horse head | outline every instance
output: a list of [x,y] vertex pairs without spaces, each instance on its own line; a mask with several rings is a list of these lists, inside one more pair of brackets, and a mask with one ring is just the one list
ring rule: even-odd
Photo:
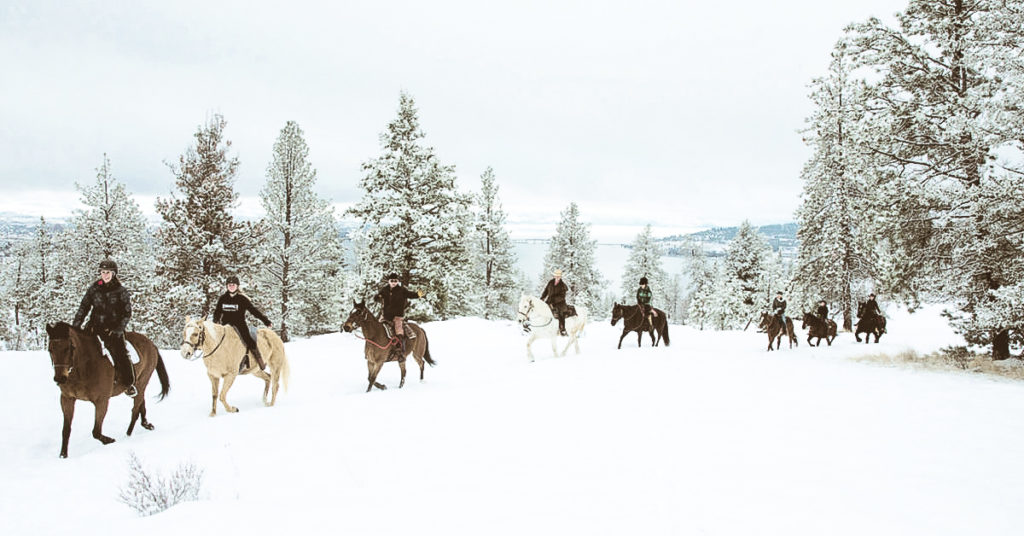
[[625,306],[621,305],[616,302],[613,307],[611,323],[612,326],[616,325],[617,321],[624,316],[624,310]]
[[767,331],[771,325],[772,317],[769,312],[763,311],[761,315],[760,320],[758,325],[759,329]]
[[856,316],[858,318],[862,318],[864,314],[866,303],[858,300],[858,304]]
[[812,314],[808,312],[803,312],[802,323],[801,329],[806,330],[809,324],[813,326],[816,324],[816,318]]
[[361,322],[366,322],[374,317],[365,304],[365,301],[357,303],[353,299],[353,307],[344,323],[342,324],[342,328],[346,333],[354,331],[360,327]]
[[47,324],[46,329],[48,337],[48,349],[54,370],[54,381],[58,384],[66,383],[71,372],[76,365],[75,348],[71,336],[71,326],[63,322],[53,324]]
[[200,353],[206,338],[206,331],[204,323],[198,318],[194,319],[187,315],[183,332],[183,342],[180,348],[181,355],[184,359],[191,360]]

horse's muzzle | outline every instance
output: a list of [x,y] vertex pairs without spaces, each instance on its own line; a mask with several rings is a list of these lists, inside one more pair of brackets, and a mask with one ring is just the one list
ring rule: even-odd
[[68,378],[67,374],[61,374],[57,373],[59,374],[55,374],[54,378],[53,378],[56,384],[63,384],[67,382]]
[[355,329],[348,323],[346,323],[342,325],[342,330],[347,333],[351,332]]

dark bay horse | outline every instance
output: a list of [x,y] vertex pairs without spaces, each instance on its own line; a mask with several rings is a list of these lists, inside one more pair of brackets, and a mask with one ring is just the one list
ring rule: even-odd
[[[638,347],[641,347],[642,335],[645,331],[650,334],[652,345],[656,347],[663,338],[666,346],[670,344],[667,320],[667,315],[661,309],[651,308],[656,314],[653,319],[653,326],[645,318],[639,305],[622,305],[615,303],[613,308],[611,324],[615,326],[619,319],[623,319],[623,330],[617,347],[621,349],[622,340],[630,331],[636,331],[638,335]],[[657,340],[654,336],[657,331]]]
[[[823,321],[817,316],[811,313],[805,312],[803,316],[801,329],[807,330],[810,326],[807,339],[808,345],[813,346],[820,346],[821,339],[825,339],[829,347],[832,341],[837,337],[837,324],[829,318]],[[811,342],[811,338],[817,338],[817,345]]]
[[855,327],[855,340],[860,343],[859,333],[865,333],[865,344],[869,343],[870,335],[875,334],[875,343],[878,343],[881,335],[886,332],[886,319],[873,311],[867,311],[865,302],[858,302],[857,316],[859,319]]
[[798,340],[795,334],[792,319],[785,316],[785,325],[780,321],[778,317],[767,312],[763,312],[760,319],[759,327],[768,333],[768,351],[773,351],[772,342],[776,342],[776,349],[780,348],[782,335],[784,334],[788,335],[790,349],[796,344],[798,347]]
[[396,345],[401,344],[397,338],[389,336],[385,327],[366,306],[364,302],[356,303],[342,327],[346,333],[361,329],[365,343],[364,350],[368,368],[368,392],[375,386],[382,390],[387,389],[383,384],[376,382],[376,378],[384,363],[390,361],[398,361],[401,371],[400,389],[404,386],[406,374],[405,358],[411,353],[418,363],[420,370],[420,381],[424,379],[425,362],[435,367],[436,363],[430,356],[428,339],[424,330],[414,323],[406,322],[405,329],[415,331],[416,337],[408,342],[400,358],[393,357],[391,350]]
[[[107,445],[115,440],[102,434],[102,425],[107,411],[110,397],[124,393],[126,387],[114,381],[114,368],[110,361],[102,355],[98,338],[89,332],[77,329],[64,322],[47,325],[48,348],[54,369],[54,379],[61,392],[60,402],[63,413],[62,443],[60,453],[60,458],[66,458],[71,427],[76,400],[92,401],[95,408],[95,418],[92,434],[94,438]],[[145,336],[135,332],[125,332],[125,340],[135,348],[140,358],[140,363],[134,366],[136,388],[138,392],[134,400],[127,435],[131,435],[137,420],[141,417],[141,426],[149,431],[155,427],[146,419],[145,390],[155,369],[161,383],[160,400],[164,398],[169,390],[168,375],[161,357],[155,345]]]

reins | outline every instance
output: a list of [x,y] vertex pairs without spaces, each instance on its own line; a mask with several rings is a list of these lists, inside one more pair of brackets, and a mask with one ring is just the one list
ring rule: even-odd
[[530,321],[529,314],[534,308],[534,303],[531,298],[530,304],[525,313],[521,311],[517,311],[517,313],[525,318],[520,322],[524,328],[529,329],[536,327],[545,327],[551,324],[554,320],[554,316],[549,318],[546,323],[542,324],[534,324]]
[[[371,339],[361,336],[353,332],[354,336],[359,339],[367,342],[371,344],[380,349],[384,350],[398,343],[398,338],[396,337],[390,338],[388,344],[384,346],[382,346]],[[368,311],[364,310],[363,315],[363,321],[366,322],[370,321]],[[362,330],[362,325],[359,325],[360,329]],[[385,333],[386,336],[386,330]]]
[[[199,339],[195,345],[185,340],[185,344],[192,346],[193,350],[192,354],[194,355],[196,350],[201,349],[198,347],[202,346],[206,338],[206,329],[205,322],[197,323],[201,328]],[[203,358],[205,359],[211,356],[216,352],[226,339],[227,337],[226,326],[225,328],[225,332],[220,341],[209,354],[203,352]],[[196,360],[195,358],[191,358],[190,361]]]

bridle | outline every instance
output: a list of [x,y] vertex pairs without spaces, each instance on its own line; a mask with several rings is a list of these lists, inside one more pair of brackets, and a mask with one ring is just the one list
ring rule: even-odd
[[552,323],[554,317],[549,318],[545,324],[530,324],[529,314],[533,311],[535,307],[533,299],[528,299],[529,305],[524,312],[520,310],[517,310],[517,314],[523,317],[519,322],[525,331],[529,332],[532,327],[544,327]]
[[69,338],[68,347],[68,352],[70,356],[69,360],[71,363],[66,365],[64,364],[57,364],[54,359],[53,352],[51,349],[50,353],[51,363],[55,371],[60,368],[67,368],[67,373],[69,376],[75,367],[74,351],[74,347]]
[[[388,344],[383,346],[368,338],[355,333],[355,327],[353,327],[353,335],[357,338],[373,345],[383,350],[395,345],[399,344],[398,337],[390,338]],[[367,322],[371,321],[371,317],[369,309],[361,306],[362,322]],[[362,325],[358,325],[358,329],[363,330]],[[347,320],[345,324],[346,325],[351,324]],[[387,333],[385,330],[385,337],[387,337]]]
[[[196,343],[194,344],[185,339],[184,344],[192,347],[192,351],[189,355],[194,356],[200,350],[204,343],[206,338],[206,330],[205,323],[201,322],[196,322],[196,326],[200,328],[200,331]],[[224,335],[211,352],[207,353],[203,352],[203,359],[207,358],[213,355],[219,348],[227,337],[226,330]],[[196,359],[195,357],[187,357],[186,359],[192,361]]]

